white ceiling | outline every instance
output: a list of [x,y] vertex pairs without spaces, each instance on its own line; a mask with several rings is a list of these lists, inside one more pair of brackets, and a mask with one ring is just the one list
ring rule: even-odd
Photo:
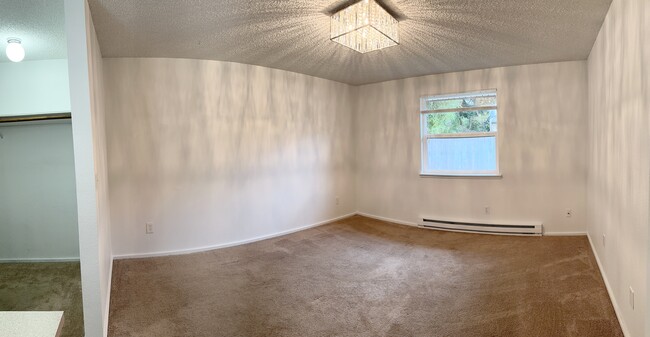
[[400,45],[371,53],[359,54],[329,40],[329,11],[341,4],[339,0],[89,0],[97,34],[104,57],[166,57],[222,60],[259,65],[302,73],[352,84],[362,84],[422,75],[504,66],[559,61],[586,59],[612,0],[394,0],[384,1],[400,18]]
[[66,58],[67,50],[65,31],[65,24],[63,0],[0,0],[0,62],[9,62],[4,51],[7,44],[7,38],[13,37],[20,38],[26,53],[25,60],[59,59]]

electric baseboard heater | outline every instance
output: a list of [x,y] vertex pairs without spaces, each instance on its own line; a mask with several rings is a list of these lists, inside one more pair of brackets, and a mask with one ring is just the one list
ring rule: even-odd
[[451,220],[446,219],[422,218],[422,222],[420,223],[420,227],[439,230],[474,233],[492,234],[499,235],[541,236],[543,232],[543,225],[540,223],[516,223],[494,222],[471,222]]

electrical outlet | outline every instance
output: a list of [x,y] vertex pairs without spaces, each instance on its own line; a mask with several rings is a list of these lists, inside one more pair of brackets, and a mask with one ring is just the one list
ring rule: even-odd
[[634,291],[632,287],[629,287],[629,302],[632,309],[634,310]]
[[606,240],[606,236],[604,233],[602,236],[602,242],[603,246],[605,246]]
[[485,208],[484,206],[485,214],[490,214],[490,208],[491,207],[487,206]]
[[152,234],[154,233],[153,224],[154,223],[149,222],[147,223],[146,224],[146,234]]
[[566,209],[565,214],[566,217],[572,217],[572,209]]

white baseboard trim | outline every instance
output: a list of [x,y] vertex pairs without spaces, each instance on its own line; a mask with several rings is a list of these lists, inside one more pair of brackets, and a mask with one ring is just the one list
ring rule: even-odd
[[113,256],[113,258],[118,260],[123,259],[128,259],[167,256],[180,255],[208,251],[218,249],[231,247],[278,237],[327,224],[347,218],[348,218],[357,214],[356,212],[347,214],[334,218],[308,225],[280,232],[256,237],[248,239],[201,247],[175,250],[163,251],[148,253],[118,254]]
[[111,255],[110,264],[110,265],[108,273],[108,277],[107,290],[105,306],[103,327],[103,331],[104,337],[108,337],[108,328],[110,312],[110,300],[111,296],[112,278],[112,273],[114,257],[112,256]]
[[544,231],[543,236],[587,236],[587,232],[545,232]]
[[390,218],[374,215],[362,212],[356,212],[357,215],[363,216],[365,217],[374,219],[393,223],[403,225],[411,226],[416,227],[420,227],[415,223],[409,222]]
[[621,329],[625,337],[630,337],[629,331],[625,322],[622,318],[622,315],[620,311],[620,308],[617,302],[609,282],[594,245],[590,235],[587,233],[588,240],[597,263],[600,272],[603,279],[609,296],[611,301]]
[[5,259],[0,257],[0,263],[45,263],[68,262],[78,262],[80,261],[79,257],[65,257],[61,258],[9,258]]

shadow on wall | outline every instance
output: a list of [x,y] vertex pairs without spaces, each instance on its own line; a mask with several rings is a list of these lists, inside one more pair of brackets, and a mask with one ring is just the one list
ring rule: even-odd
[[[588,185],[589,234],[593,241],[595,253],[603,264],[603,275],[610,285],[613,303],[618,309],[623,328],[631,336],[648,335],[650,326],[648,322],[648,228],[650,196],[650,157],[648,151],[650,147],[648,106],[650,53],[648,53],[648,35],[650,31],[650,2],[642,0],[617,1],[613,2],[589,58],[589,101],[590,105],[589,132],[590,153]],[[633,306],[629,305],[630,288],[634,290],[634,296],[637,300]]]
[[59,260],[74,260],[79,258],[79,240],[77,220],[74,160],[71,125],[69,121],[32,122],[15,124],[3,124],[0,128],[0,261]]
[[[351,143],[352,99],[347,85],[303,75],[254,66],[214,61],[167,59],[105,59],[110,188],[116,254],[193,248],[246,239],[303,226],[353,212],[352,149]],[[155,236],[144,237],[144,222],[155,222]],[[340,198],[341,205],[336,206],[336,197]]]

